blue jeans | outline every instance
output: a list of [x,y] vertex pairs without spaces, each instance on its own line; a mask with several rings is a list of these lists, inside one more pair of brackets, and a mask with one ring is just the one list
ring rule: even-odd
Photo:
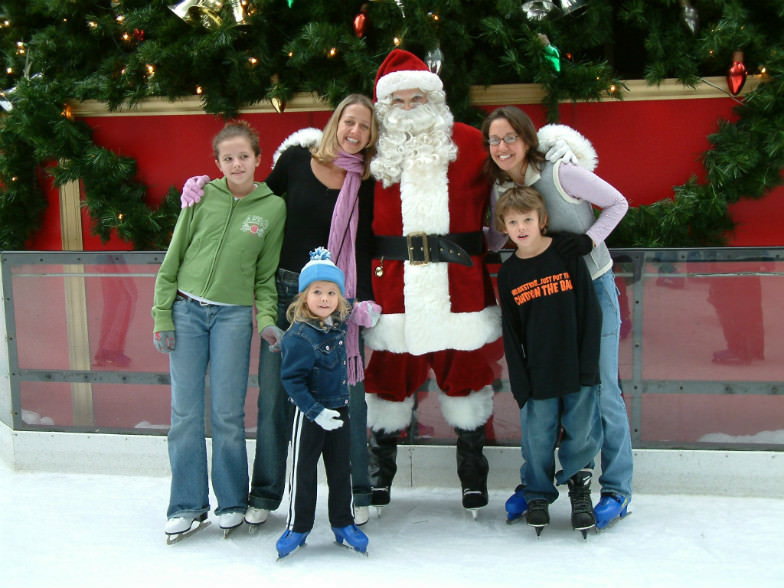
[[212,484],[218,503],[216,514],[245,511],[247,505],[248,481],[244,418],[244,405],[247,388],[250,348],[252,333],[252,307],[205,305],[178,297],[173,306],[172,313],[175,329],[175,349],[170,355],[171,393],[171,424],[168,436],[168,448],[172,474],[172,480],[167,517],[196,516],[209,510],[207,457],[205,435],[205,377],[209,363],[210,394],[210,418],[212,437]]
[[612,492],[631,498],[632,490],[633,456],[630,429],[626,407],[619,383],[618,357],[619,353],[619,337],[621,321],[617,289],[613,272],[609,271],[593,281],[603,316],[600,350],[600,371],[601,389],[599,393],[599,407],[604,438],[601,449],[601,463],[602,473],[599,479],[602,493]]
[[[613,272],[609,271],[593,281],[602,314],[602,330],[600,348],[600,376],[599,405],[603,434],[603,440],[601,450],[601,463],[602,473],[599,479],[602,492],[613,492],[631,498],[632,488],[633,458],[630,430],[626,408],[620,389],[618,364],[620,324],[621,324],[618,294]],[[524,446],[522,447],[524,463],[521,467],[521,483],[526,486],[526,465],[527,459]],[[523,433],[527,430],[526,413],[524,409],[521,413],[521,425]]]
[[[258,381],[259,385],[257,435],[250,494],[248,501],[250,506],[275,511],[280,505],[284,492],[287,454],[294,412],[294,406],[289,400],[280,380],[281,357],[279,352],[271,352],[267,343],[261,340]],[[370,504],[370,485],[368,471],[367,433],[366,427],[367,415],[363,383],[350,387],[351,458],[355,506],[365,506]],[[278,311],[277,326],[285,331],[290,325],[285,317],[287,308],[298,292],[298,273],[279,268],[276,280],[278,299]]]
[[[601,445],[602,434],[597,401],[598,386],[583,387],[577,392],[550,399],[529,399],[520,411],[527,413],[528,428],[523,435],[523,453],[531,459],[527,462],[525,496],[527,501],[544,498],[550,504],[558,498],[559,493],[553,481],[563,485],[581,469],[593,467],[593,460]],[[565,430],[558,449],[558,458],[562,469],[556,475],[555,468],[555,450],[561,425]]]

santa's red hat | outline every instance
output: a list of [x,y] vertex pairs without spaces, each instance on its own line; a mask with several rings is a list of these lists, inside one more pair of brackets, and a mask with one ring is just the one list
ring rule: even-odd
[[399,90],[419,89],[427,92],[442,90],[443,86],[441,79],[435,74],[431,72],[423,61],[413,54],[407,51],[399,49],[393,49],[380,66],[375,80],[374,95],[374,100],[382,99]]

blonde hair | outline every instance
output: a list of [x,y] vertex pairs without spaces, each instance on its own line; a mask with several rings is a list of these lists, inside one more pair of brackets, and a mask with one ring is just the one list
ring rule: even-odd
[[505,216],[512,212],[525,213],[533,211],[537,212],[539,218],[541,231],[544,236],[549,225],[549,218],[544,200],[540,193],[536,190],[530,187],[520,186],[516,186],[503,193],[496,203],[495,211],[494,224],[497,231],[505,232]]
[[[322,319],[314,315],[307,306],[307,295],[315,281],[304,290],[296,295],[286,311],[286,318],[292,326],[296,322],[320,320]],[[332,316],[342,322],[346,320],[350,313],[351,307],[347,299],[341,294],[337,283],[329,281],[338,289],[338,305]]]
[[227,123],[219,133],[214,137],[212,145],[215,159],[219,159],[219,153],[218,146],[223,141],[237,137],[245,137],[249,142],[257,158],[261,153],[258,134],[250,125],[246,120],[235,120]]
[[322,137],[318,145],[311,149],[312,156],[320,162],[327,164],[332,162],[337,156],[340,148],[338,144],[337,133],[340,120],[348,106],[358,104],[366,107],[371,115],[371,124],[368,144],[362,151],[364,155],[364,168],[362,179],[370,178],[370,161],[374,158],[379,132],[373,103],[367,96],[360,94],[350,94],[339,103],[322,131]]

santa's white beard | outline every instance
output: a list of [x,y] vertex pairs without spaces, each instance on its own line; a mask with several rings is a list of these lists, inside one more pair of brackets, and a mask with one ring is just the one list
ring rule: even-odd
[[446,104],[428,102],[410,110],[392,106],[381,102],[377,103],[376,112],[381,128],[377,148],[377,153],[370,165],[372,175],[386,187],[400,181],[403,170],[415,173],[420,168],[424,173],[431,172],[435,168],[445,169],[457,157],[457,148],[451,137],[453,118]]

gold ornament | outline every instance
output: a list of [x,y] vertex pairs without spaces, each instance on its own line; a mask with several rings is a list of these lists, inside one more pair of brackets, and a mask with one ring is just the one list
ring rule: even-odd
[[375,268],[374,272],[376,276],[376,277],[380,278],[383,277],[384,273],[383,262],[383,258],[381,258],[379,265]]
[[247,25],[249,24],[246,18],[246,14],[245,7],[241,0],[230,0],[232,9],[232,14],[236,24],[240,26]]
[[286,103],[278,97],[272,97],[271,102],[273,107],[278,114],[282,114],[286,107]]
[[185,22],[191,24],[201,23],[204,27],[208,29],[220,26],[222,21],[220,14],[223,4],[223,0],[183,0],[182,2],[169,6],[170,10]]

